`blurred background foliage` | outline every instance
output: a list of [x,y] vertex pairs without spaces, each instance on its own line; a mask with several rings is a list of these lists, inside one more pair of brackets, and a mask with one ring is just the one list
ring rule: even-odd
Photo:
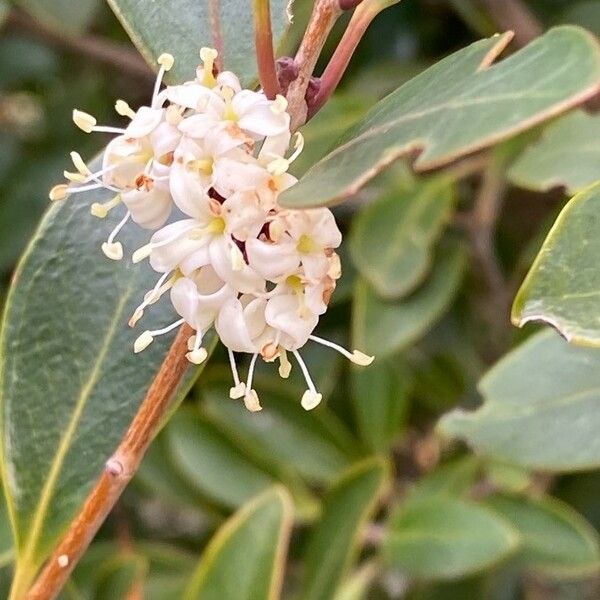
[[[307,348],[306,358],[327,403],[308,414],[298,404],[304,386],[295,378],[283,383],[265,368],[256,375],[265,411],[253,415],[227,399],[226,355],[218,349],[191,394],[154,443],[139,473],[63,592],[64,599],[166,599],[183,597],[261,600],[259,588],[245,587],[243,572],[269,581],[270,569],[283,570],[273,546],[278,528],[292,538],[284,579],[284,597],[312,600],[409,599],[579,599],[600,597],[598,530],[600,526],[600,471],[554,476],[479,457],[441,439],[433,430],[440,416],[454,407],[478,405],[477,383],[493,362],[530,333],[511,328],[507,315],[511,300],[560,207],[568,199],[564,191],[532,192],[510,184],[505,176],[524,146],[539,135],[538,129],[498,148],[493,155],[503,193],[503,207],[496,224],[494,262],[489,264],[489,222],[474,210],[482,176],[468,163],[466,177],[413,177],[402,164],[390,169],[335,212],[345,233],[344,275],[321,329],[344,340],[350,321],[355,344],[379,355],[372,368],[358,371],[318,347]],[[47,205],[47,193],[75,148],[88,157],[101,149],[98,137],[87,138],[70,123],[71,108],[78,107],[111,122],[115,97],[138,105],[151,91],[152,78],[109,8],[98,0],[0,0],[0,299],[4,299],[15,264]],[[307,148],[295,167],[299,174],[331,148],[337,136],[378,99],[443,56],[506,26],[483,0],[405,0],[379,17],[366,35],[335,98],[304,130]],[[532,0],[526,3],[540,29],[559,23],[578,23],[600,35],[600,3],[593,0]],[[11,573],[11,533],[3,507],[0,516],[0,597],[6,597]],[[399,251],[392,263],[379,260],[381,238],[392,238]],[[241,582],[228,596],[209,589],[219,577]],[[282,484],[293,499],[294,529],[290,529],[288,503]],[[212,537],[240,506],[224,537]],[[271,542],[260,535],[273,530]]]

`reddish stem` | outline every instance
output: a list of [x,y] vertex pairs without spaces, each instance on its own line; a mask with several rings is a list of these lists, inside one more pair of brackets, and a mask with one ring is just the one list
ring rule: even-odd
[[260,82],[265,94],[269,99],[273,99],[276,95],[280,93],[280,88],[276,70],[273,43],[270,9],[270,0],[253,0],[255,31],[255,42],[257,62]]
[[146,396],[117,450],[108,461],[100,478],[88,496],[80,512],[71,524],[67,533],[54,552],[33,586],[26,596],[26,600],[53,600],[57,596],[104,521],[116,503],[124,489],[135,473],[148,447],[161,425],[163,418],[169,407],[173,395],[184,375],[189,364],[185,357],[188,339],[194,333],[188,325],[183,325],[179,331]]

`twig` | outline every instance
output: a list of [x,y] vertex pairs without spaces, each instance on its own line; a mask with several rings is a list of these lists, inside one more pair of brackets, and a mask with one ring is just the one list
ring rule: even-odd
[[100,478],[88,496],[80,512],[71,524],[67,533],[49,560],[33,586],[26,596],[26,600],[53,600],[61,590],[79,560],[119,498],[124,489],[135,473],[148,447],[159,428],[175,391],[189,364],[185,357],[187,342],[193,332],[188,325],[183,325],[179,331],[146,395],[144,400],[118,448],[108,461]]
[[484,4],[488,9],[492,17],[498,26],[504,30],[513,30],[515,33],[514,44],[519,47],[525,46],[534,39],[540,36],[543,32],[543,28],[536,18],[526,5],[520,0],[482,0]]
[[331,58],[320,79],[319,90],[308,109],[308,117],[311,118],[326,103],[337,87],[357,47],[373,19],[384,9],[395,4],[400,0],[363,0],[355,10],[338,46]]
[[44,26],[21,11],[12,10],[6,21],[6,26],[20,30],[50,45],[55,46],[69,52],[108,66],[120,71],[124,71],[142,80],[153,81],[155,76],[150,68],[138,52],[124,45],[114,43],[100,36],[88,35],[81,37],[68,37]]
[[291,129],[295,130],[306,122],[308,112],[305,97],[307,89],[317,61],[329,34],[335,23],[342,13],[338,0],[316,0],[307,28],[295,58],[295,62],[298,67],[298,76],[290,84],[287,92],[288,110],[291,116]]
[[273,99],[276,95],[280,93],[280,88],[276,71],[273,44],[270,9],[270,0],[253,0],[255,31],[255,43],[257,62],[259,73],[259,77],[262,88],[269,99]]

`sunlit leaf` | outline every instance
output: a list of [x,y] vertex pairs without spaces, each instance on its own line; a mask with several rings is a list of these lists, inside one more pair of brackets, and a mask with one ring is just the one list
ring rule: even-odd
[[384,299],[394,299],[406,294],[422,281],[431,265],[431,248],[449,217],[453,201],[452,183],[443,179],[436,179],[403,191],[395,190],[365,208],[354,221],[350,243],[352,259],[363,277],[368,280],[378,294]]
[[313,528],[304,552],[305,562],[304,584],[300,599],[305,600],[330,600],[349,569],[358,551],[362,528],[369,517],[374,511],[380,497],[387,484],[389,466],[382,459],[369,459],[350,468],[334,485],[329,491],[325,499],[321,519]]
[[442,434],[463,439],[479,452],[499,461],[520,465],[527,468],[559,472],[600,467],[600,439],[598,432],[600,425],[600,350],[571,346],[553,331],[546,331],[534,336],[499,362],[482,380],[479,387],[485,401],[481,408],[473,412],[456,410],[443,417],[438,426]]
[[557,187],[564,187],[571,195],[582,190],[600,179],[600,116],[588,114],[582,111],[574,111],[546,128],[540,140],[526,149],[509,170],[508,175],[511,181],[519,186],[536,191],[547,191]]
[[385,98],[369,111],[366,117],[344,135],[337,147],[308,171],[299,183],[282,194],[281,203],[287,206],[304,207],[338,203],[352,195],[379,172],[395,160],[418,150],[422,150],[414,165],[417,170],[426,170],[443,166],[462,156],[508,138],[582,102],[596,93],[600,84],[600,55],[595,39],[582,29],[570,26],[552,29],[525,48],[496,65],[491,64],[510,41],[510,35],[498,36],[477,42],[441,61]]
[[402,349],[423,335],[426,331],[446,310],[457,292],[466,263],[466,255],[462,247],[456,246],[438,258],[428,279],[411,295],[399,301],[387,302],[379,298],[366,281],[360,279],[356,285],[353,312],[353,345],[368,353],[382,358]]
[[285,489],[278,487],[267,492],[245,505],[221,527],[207,547],[184,596],[184,600],[277,600],[281,590],[287,546],[293,522],[293,510],[291,500]]
[[562,211],[545,241],[515,300],[512,312],[512,321],[520,327],[531,321],[542,321],[550,324],[560,331],[566,339],[577,344],[600,347],[600,272],[598,265],[600,258],[600,184],[574,197]]
[[[176,0],[153,2],[146,0],[107,0],[139,51],[153,67],[159,55],[167,51],[175,57],[175,65],[169,73],[170,81],[180,83],[193,78],[199,61],[199,49],[204,46],[221,48],[221,58],[226,69],[233,71],[239,76],[242,83],[248,85],[254,82],[257,76],[254,42],[254,27],[252,5],[235,0]],[[271,4],[272,27],[275,40],[280,40],[289,24],[287,12],[287,0],[274,0]]]
[[568,505],[550,498],[531,499],[505,496],[494,496],[485,501],[488,506],[511,522],[522,536],[522,547],[517,561],[527,568],[544,572],[551,577],[583,575],[597,572],[600,567],[600,551],[598,535],[592,526]]
[[[2,400],[2,456],[8,502],[15,533],[17,559],[25,583],[49,552],[75,514],[126,430],[166,354],[173,335],[160,338],[142,354],[133,354],[133,341],[138,334],[127,326],[128,318],[158,277],[147,265],[133,265],[128,258],[116,264],[100,253],[100,245],[123,216],[115,213],[100,222],[89,214],[91,202],[106,199],[106,194],[89,192],[78,194],[49,210],[17,271],[7,303],[0,347],[0,396]],[[148,234],[136,226],[124,229],[120,238],[127,255],[146,242]],[[169,302],[156,304],[146,317],[159,326],[172,322],[176,317]],[[190,369],[178,396],[180,401],[199,370]]]
[[441,496],[400,506],[391,519],[389,532],[384,543],[384,554],[389,565],[410,576],[422,579],[441,579],[462,577],[493,566],[515,551],[519,544],[519,534],[508,522],[481,506],[454,498]]

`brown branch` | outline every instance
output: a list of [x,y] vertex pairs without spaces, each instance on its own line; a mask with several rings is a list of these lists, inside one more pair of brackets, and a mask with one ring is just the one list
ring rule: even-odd
[[150,81],[154,80],[155,75],[140,54],[135,50],[125,45],[118,44],[99,36],[89,35],[78,37],[71,37],[61,34],[54,30],[44,26],[21,11],[13,10],[9,15],[4,26],[21,31],[43,42],[61,49],[65,51],[91,60],[110,67],[116,70],[123,71],[137,78]]
[[259,77],[262,88],[269,99],[272,99],[281,92],[276,70],[273,43],[270,8],[270,0],[253,0],[255,32],[255,43],[257,62],[259,73]]
[[100,478],[88,496],[80,512],[71,524],[67,533],[48,561],[44,569],[26,596],[26,600],[54,600],[68,579],[72,571],[135,473],[148,447],[159,428],[173,396],[189,364],[185,356],[188,338],[194,333],[188,325],[183,325],[170,348],[135,417],[116,451],[108,461]]
[[306,92],[317,61],[330,32],[342,12],[338,0],[316,0],[308,25],[295,58],[295,62],[298,68],[298,75],[290,84],[287,92],[288,110],[291,116],[291,129],[295,130],[306,122],[307,115]]
[[495,23],[503,30],[511,30],[515,32],[514,44],[519,47],[523,47],[543,33],[543,28],[534,15],[524,3],[520,0],[482,0],[483,4],[487,7]]

